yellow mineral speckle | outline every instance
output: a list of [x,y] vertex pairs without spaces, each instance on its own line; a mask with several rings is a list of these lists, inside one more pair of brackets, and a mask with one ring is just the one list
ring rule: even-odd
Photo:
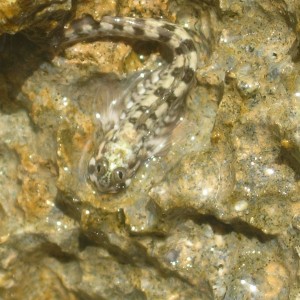
[[286,269],[281,265],[275,262],[272,262],[267,265],[265,269],[266,275],[266,280],[267,286],[265,287],[266,291],[264,294],[264,299],[273,299],[278,298],[279,294],[282,292],[282,288],[284,288],[285,283],[284,281],[288,280],[288,274]]
[[31,153],[32,149],[29,149],[27,145],[23,145],[25,146],[19,146],[17,149],[18,153],[20,154],[22,167],[29,173],[35,173],[38,171],[39,163],[41,163],[35,153]]
[[2,22],[0,23],[4,23],[4,21],[13,17],[13,16],[17,16],[20,12],[20,8],[18,4],[19,1],[17,0],[7,0],[9,1],[4,0],[6,1],[1,1],[0,6],[0,18]]
[[290,140],[286,139],[282,139],[280,143],[282,147],[288,150],[292,149],[293,147],[293,142]]
[[51,203],[53,204],[53,195],[51,191],[51,187],[48,182],[44,178],[44,180],[37,178],[27,176],[29,177],[24,178],[22,182],[22,190],[18,197],[18,203],[20,207],[24,212],[26,216],[30,219],[33,217],[41,218],[42,216],[46,216],[52,208],[52,205],[48,205]]
[[211,139],[212,143],[217,144],[222,137],[223,137],[221,132],[218,132],[216,131],[212,133]]

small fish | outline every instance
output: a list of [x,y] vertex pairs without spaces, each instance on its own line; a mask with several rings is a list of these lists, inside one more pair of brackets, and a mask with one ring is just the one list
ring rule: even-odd
[[120,115],[119,120],[107,131],[94,156],[88,162],[88,177],[100,193],[115,193],[127,187],[142,162],[161,151],[160,145],[166,143],[170,134],[181,114],[186,96],[192,84],[197,66],[197,54],[195,44],[186,30],[174,24],[162,20],[104,16],[100,22],[94,20],[90,15],[86,15],[82,18],[74,21],[65,31],[61,41],[62,48],[81,41],[103,37],[122,37],[134,39],[157,41],[170,49],[172,54],[171,62],[160,65],[156,70],[143,73],[135,81],[129,92],[124,97],[124,108]]

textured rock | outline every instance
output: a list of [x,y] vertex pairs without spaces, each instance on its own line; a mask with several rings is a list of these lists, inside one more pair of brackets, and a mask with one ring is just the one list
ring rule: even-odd
[[[37,30],[43,30],[44,34],[51,32],[51,30],[55,29],[71,9],[72,5],[70,0],[62,0],[58,1],[52,0],[41,0],[37,1],[25,0],[5,0],[0,2],[0,34],[7,33],[14,34],[22,30],[29,30],[28,35],[31,36]],[[42,38],[42,34],[38,37]]]
[[[0,9],[0,58],[0,299],[287,299],[299,299],[300,207],[300,140],[299,5],[297,1],[182,1],[79,1],[74,8],[70,1],[1,1]],[[104,103],[119,95],[134,82],[134,72],[141,69],[154,68],[161,59],[155,45],[117,39],[77,44],[57,54],[48,38],[60,34],[55,30],[70,18],[79,17],[86,12],[99,19],[104,15],[114,14],[130,16],[163,17],[195,31],[195,39],[198,43],[200,63],[195,87],[188,97],[182,123],[174,130],[171,149],[163,156],[150,159],[141,167],[127,190],[119,194],[98,195],[86,179],[86,163],[104,134],[95,112],[101,112]]]

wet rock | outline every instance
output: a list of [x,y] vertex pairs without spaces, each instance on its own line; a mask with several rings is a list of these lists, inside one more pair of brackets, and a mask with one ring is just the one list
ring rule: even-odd
[[40,32],[49,33],[58,26],[71,10],[72,5],[70,0],[55,1],[41,0],[37,1],[23,0],[9,1],[11,0],[5,0],[0,2],[0,35],[4,33],[13,34],[23,30],[27,30],[27,35],[33,39],[39,37],[39,39],[45,38],[41,35],[35,35],[36,30],[40,30]]
[[[4,1],[0,6],[1,33],[23,33],[15,36],[3,35],[0,44],[0,270],[0,299],[31,299],[46,296],[51,299],[281,299],[299,298],[299,255],[300,177],[299,26],[299,5],[293,1],[277,2],[223,1],[143,1],[84,1],[73,7],[71,1]],[[61,26],[72,16],[76,18],[87,12],[99,20],[104,15],[120,15],[138,17],[163,17],[194,31],[193,37],[197,43],[200,61],[195,86],[188,96],[180,125],[174,130],[169,148],[164,155],[148,159],[140,168],[128,189],[118,194],[100,195],[87,179],[87,163],[103,138],[103,130],[99,117],[106,103],[119,96],[135,82],[135,71],[155,68],[162,60],[156,45],[120,39],[109,39],[77,44],[60,53],[45,41]]]

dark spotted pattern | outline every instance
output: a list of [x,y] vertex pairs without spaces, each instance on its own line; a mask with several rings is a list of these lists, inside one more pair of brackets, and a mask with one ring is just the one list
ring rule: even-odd
[[183,54],[185,55],[189,53],[189,52],[196,51],[194,44],[192,40],[185,40],[175,49],[175,53],[178,55],[182,55]]
[[183,73],[183,67],[178,67],[174,68],[174,69],[171,74],[172,74],[173,77],[177,77],[182,75]]
[[165,88],[161,87],[158,88],[154,91],[154,95],[158,96],[156,97],[161,97],[168,92],[167,91]]
[[177,98],[174,94],[173,92],[169,92],[171,93],[166,97],[165,101],[167,102],[170,107],[172,104]]
[[136,35],[140,36],[145,34],[144,29],[139,28],[141,27],[134,26],[133,28]]
[[137,120],[137,118],[131,117],[130,119],[129,117],[129,122],[133,124],[136,124]]
[[137,127],[139,130],[148,131],[147,125],[145,124],[139,124]]
[[196,51],[196,49],[194,43],[191,39],[187,39],[183,41],[180,46],[184,47],[182,46],[185,45],[185,46],[190,52],[195,51]]
[[195,74],[194,70],[190,69],[192,68],[187,68],[184,73],[184,75],[182,79],[182,81],[186,83],[187,84],[189,84],[192,80],[194,77],[194,72]]
[[172,32],[170,32],[162,27],[160,27],[159,29],[158,27],[159,41],[165,43],[166,43],[170,41],[173,35]]
[[[155,145],[155,141],[160,141],[167,137],[166,133],[172,130],[181,113],[185,97],[193,80],[197,64],[196,48],[193,41],[187,32],[178,26],[161,20],[104,16],[100,22],[95,21],[91,16],[86,16],[73,22],[70,28],[65,31],[62,43],[63,48],[81,40],[109,36],[115,36],[145,40],[155,40],[170,49],[170,59],[165,63],[160,65],[153,73],[145,72],[138,79],[130,92],[126,94],[122,100],[125,108],[120,114],[120,119],[105,135],[99,146],[95,151],[95,156],[90,159],[88,169],[89,179],[100,192],[117,192],[129,184],[130,180],[145,157],[145,152],[149,155],[155,155],[159,145]],[[98,166],[102,164],[105,174],[96,171]],[[122,172],[120,177],[118,172]]]
[[153,120],[157,120],[157,117],[155,113],[152,113],[152,115],[151,113],[149,117]]
[[175,26],[171,24],[165,24],[160,27],[169,31],[174,32],[176,30],[176,26]]
[[123,31],[123,25],[118,23],[114,23],[113,26],[114,29],[119,31]]
[[150,109],[149,108],[148,106],[139,106],[138,110],[139,108],[139,111],[144,112],[145,112]]

